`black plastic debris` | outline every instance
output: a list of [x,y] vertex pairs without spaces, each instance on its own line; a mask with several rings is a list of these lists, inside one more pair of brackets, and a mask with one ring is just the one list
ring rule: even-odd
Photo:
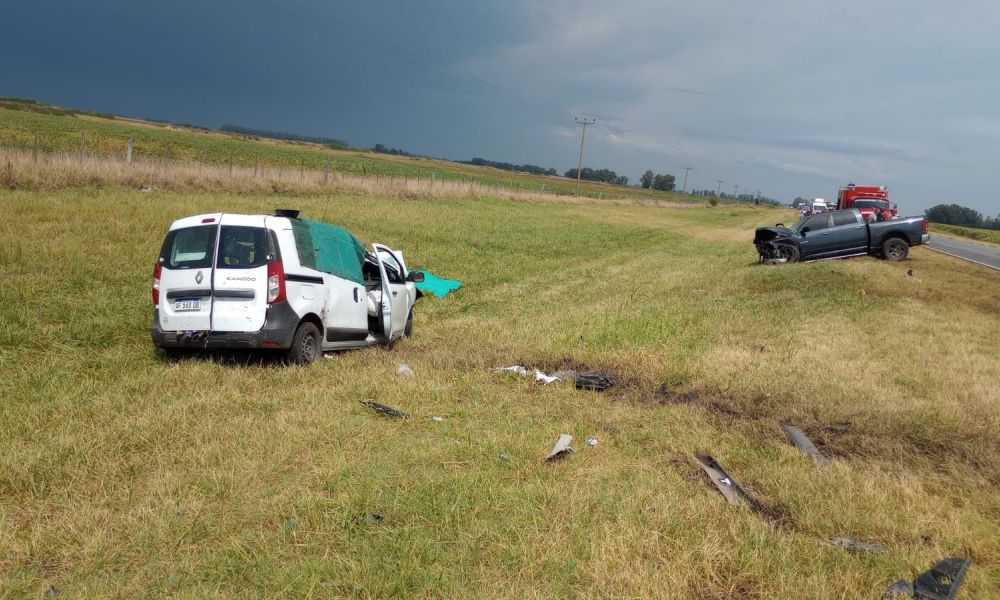
[[865,551],[870,552],[883,553],[887,551],[885,548],[877,544],[859,541],[848,536],[837,536],[827,541],[829,545],[852,551]]
[[791,425],[783,424],[781,426],[789,441],[793,445],[812,457],[818,464],[825,467],[830,466],[831,461],[817,449],[810,439],[797,427]]
[[369,400],[362,400],[359,402],[379,413],[389,417],[406,419],[410,416],[406,413],[389,406]]
[[577,389],[594,391],[603,391],[613,386],[614,382],[611,377],[600,373],[592,372],[582,372],[575,375],[575,386]]
[[901,579],[890,585],[883,593],[883,598],[911,598],[925,600],[953,600],[963,579],[966,572],[971,564],[970,560],[958,557],[949,557],[935,563],[931,568],[917,576],[911,583]]

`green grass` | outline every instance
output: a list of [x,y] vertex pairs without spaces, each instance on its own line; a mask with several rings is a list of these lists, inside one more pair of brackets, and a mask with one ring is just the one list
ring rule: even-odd
[[951,225],[935,223],[930,224],[931,231],[945,234],[949,234],[995,244],[1000,244],[1000,231]]
[[[52,584],[66,597],[567,597],[875,597],[893,580],[914,575],[947,554],[974,559],[960,598],[985,598],[1000,595],[1000,448],[998,444],[1000,277],[917,247],[902,265],[868,258],[775,267],[759,266],[749,241],[754,226],[789,218],[781,210],[749,207],[684,208],[339,196],[285,199],[309,216],[342,224],[364,239],[404,249],[409,264],[462,280],[466,287],[444,299],[423,299],[416,308],[415,335],[392,348],[345,352],[303,369],[194,359],[171,363],[149,345],[149,275],[164,232],[173,218],[210,210],[269,212],[280,199],[266,196],[77,189],[52,192],[0,192],[0,378],[4,383],[0,427],[0,596],[39,596]],[[620,384],[603,395],[494,373],[491,368],[517,362],[548,368],[571,364],[612,373]],[[776,525],[743,508],[728,506],[699,473],[691,455],[710,451],[751,493],[786,517]],[[785,420],[801,425],[836,462],[824,471],[785,442],[778,427]],[[886,554],[858,555],[824,545],[823,540],[844,534],[885,545]],[[574,435],[577,452],[555,464],[542,459],[560,432]],[[358,403],[370,398],[412,413],[409,421],[385,420]],[[403,361],[417,372],[412,379],[394,375]],[[665,389],[692,393],[685,402],[672,401]],[[372,511],[385,515],[381,524],[364,522]]]
[[[5,103],[0,99],[0,147],[42,152],[79,153],[82,139],[85,154],[124,157],[129,136],[134,140],[134,155],[137,160],[197,161],[210,164],[239,166],[291,172],[329,168],[335,172],[374,177],[412,178],[470,182],[511,189],[568,195],[575,193],[575,181],[564,178],[511,172],[433,159],[384,155],[364,150],[340,150],[313,143],[265,139],[175,125],[166,125],[121,117],[116,118],[44,105]],[[582,182],[581,195],[599,198],[637,197],[666,200],[694,200],[681,194],[587,182]]]

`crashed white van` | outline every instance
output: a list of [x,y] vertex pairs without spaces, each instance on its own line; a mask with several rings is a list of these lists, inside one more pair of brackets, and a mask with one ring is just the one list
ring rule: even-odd
[[412,332],[413,305],[420,294],[413,283],[423,280],[422,272],[408,272],[401,253],[376,243],[368,251],[356,237],[340,227],[298,217],[299,211],[279,210],[273,215],[214,213],[181,218],[170,226],[153,272],[152,287],[153,310],[152,345],[171,351],[183,349],[268,349],[284,351],[291,362],[308,364],[325,351],[391,343]]

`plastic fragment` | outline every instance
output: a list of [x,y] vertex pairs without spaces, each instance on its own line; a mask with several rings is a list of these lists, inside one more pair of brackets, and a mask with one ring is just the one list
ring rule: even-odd
[[384,519],[384,515],[379,512],[372,512],[365,515],[365,522],[368,524],[376,524],[382,522]]
[[552,460],[563,456],[574,451],[570,445],[573,438],[570,434],[561,434],[549,454],[547,455],[546,460]]
[[614,381],[611,377],[600,373],[592,372],[585,372],[581,373],[577,373],[575,379],[575,385],[577,389],[596,391],[603,391],[614,385]]
[[597,438],[593,437],[588,437],[586,441],[587,445],[590,446],[596,446],[599,444],[599,440]]
[[362,400],[359,402],[383,415],[396,418],[402,418],[404,419],[410,416],[406,413],[398,410],[392,407],[369,400]]
[[848,536],[837,536],[827,541],[829,545],[853,551],[863,551],[883,553],[887,551],[885,548],[877,544],[866,542],[862,542]]
[[826,456],[821,453],[803,431],[797,427],[783,423],[781,426],[790,443],[809,455],[819,464],[824,467],[830,466],[831,462]]
[[414,371],[405,363],[400,363],[397,368],[397,375],[408,377],[411,377],[415,375]]
[[431,416],[432,420],[436,422],[441,422],[445,421],[445,418],[441,416]]

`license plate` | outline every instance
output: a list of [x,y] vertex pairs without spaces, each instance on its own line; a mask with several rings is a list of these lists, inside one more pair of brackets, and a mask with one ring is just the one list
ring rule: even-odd
[[201,308],[201,298],[180,298],[175,301],[174,309],[176,312],[191,311],[199,311]]

